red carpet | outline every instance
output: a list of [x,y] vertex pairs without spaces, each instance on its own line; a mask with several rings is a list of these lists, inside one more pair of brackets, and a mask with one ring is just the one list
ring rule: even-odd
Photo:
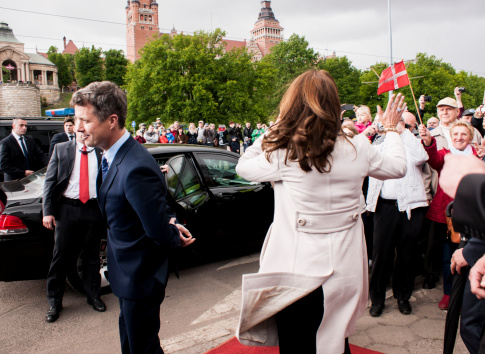
[[[245,346],[239,343],[239,341],[235,337],[215,348],[205,353],[206,354],[279,354],[279,347],[261,347]],[[375,351],[363,348],[350,344],[350,347],[352,354],[382,354],[382,353]]]

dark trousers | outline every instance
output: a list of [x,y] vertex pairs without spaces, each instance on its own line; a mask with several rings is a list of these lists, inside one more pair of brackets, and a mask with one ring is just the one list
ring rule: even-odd
[[[63,297],[67,272],[77,260],[77,258],[82,250],[82,258],[83,264],[82,273],[83,283],[88,299],[99,298],[100,284],[101,280],[99,272],[100,266],[100,260],[99,255],[101,238],[106,237],[106,227],[104,223],[96,200],[90,200],[84,205],[80,205],[80,201],[71,201],[63,198],[60,203],[58,216],[56,214],[55,241],[53,255],[47,279],[47,298],[50,307],[62,306],[62,297]],[[77,202],[78,205],[72,205]]]
[[373,305],[384,305],[386,288],[392,268],[394,262],[394,269],[392,279],[392,285],[394,297],[399,300],[409,300],[414,288],[415,270],[414,265],[416,258],[417,246],[419,238],[419,234],[425,215],[425,208],[416,208],[411,211],[411,218],[409,221],[406,212],[400,212],[395,202],[379,198],[374,216],[373,264],[370,283],[370,295]]
[[468,277],[468,270],[462,270],[462,274],[466,277],[465,290],[464,288],[460,327],[460,334],[463,341],[470,353],[474,354],[479,352],[480,342],[480,338],[482,337],[485,327],[485,301],[479,299],[471,292],[470,283]]
[[160,307],[165,295],[164,289],[160,289],[160,293],[156,296],[146,299],[136,300],[132,300],[120,298],[119,301],[120,305],[119,328],[122,353],[127,354],[131,353],[133,354],[144,353],[148,354],[157,353],[164,353],[160,345],[160,340],[158,335],[160,328]]

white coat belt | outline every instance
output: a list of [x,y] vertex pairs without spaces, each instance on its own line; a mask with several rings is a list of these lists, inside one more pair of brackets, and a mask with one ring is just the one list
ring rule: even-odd
[[324,234],[342,231],[353,227],[357,221],[360,215],[359,210],[359,206],[337,210],[321,212],[308,212],[296,211],[296,227],[297,231],[309,233],[315,233]]

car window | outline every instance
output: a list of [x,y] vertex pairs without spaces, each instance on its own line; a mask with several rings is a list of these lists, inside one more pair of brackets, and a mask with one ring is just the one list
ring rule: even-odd
[[169,169],[166,174],[167,184],[170,194],[177,200],[193,194],[202,190],[202,184],[190,160],[185,155],[180,155],[168,160],[166,164],[168,165]]
[[256,185],[261,183],[247,181],[238,175],[235,169],[238,162],[237,158],[228,155],[218,154],[199,154],[199,159],[200,157],[214,186],[221,187]]

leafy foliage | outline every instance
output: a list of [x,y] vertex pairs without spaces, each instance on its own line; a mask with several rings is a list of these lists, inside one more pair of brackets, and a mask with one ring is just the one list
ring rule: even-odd
[[206,122],[227,124],[228,120],[241,121],[247,120],[253,122],[261,118],[264,110],[259,99],[268,89],[268,70],[258,70],[259,66],[251,61],[251,55],[243,48],[224,54],[223,41],[224,32],[218,29],[211,33],[200,31],[191,36],[181,34],[174,36],[164,35],[149,42],[144,48],[138,61],[129,67],[126,78],[128,95],[128,121],[134,120],[138,123],[150,121],[159,116],[163,122],[172,122],[176,120],[183,122],[195,122],[202,120]]
[[103,60],[101,56],[102,52],[100,48],[97,49],[92,46],[91,49],[84,47],[79,50],[74,56],[75,60],[75,67],[76,79],[78,83],[81,87],[85,87],[92,82],[98,81],[102,81],[104,79],[104,75]]
[[72,76],[69,64],[64,55],[57,53],[57,47],[51,46],[48,51],[48,59],[57,66],[58,72],[58,84],[60,88],[70,85],[72,81]]
[[127,70],[128,61],[125,57],[122,50],[112,49],[104,52],[105,76],[105,80],[111,81],[115,83],[119,86],[123,86],[125,83],[124,78],[126,74]]

